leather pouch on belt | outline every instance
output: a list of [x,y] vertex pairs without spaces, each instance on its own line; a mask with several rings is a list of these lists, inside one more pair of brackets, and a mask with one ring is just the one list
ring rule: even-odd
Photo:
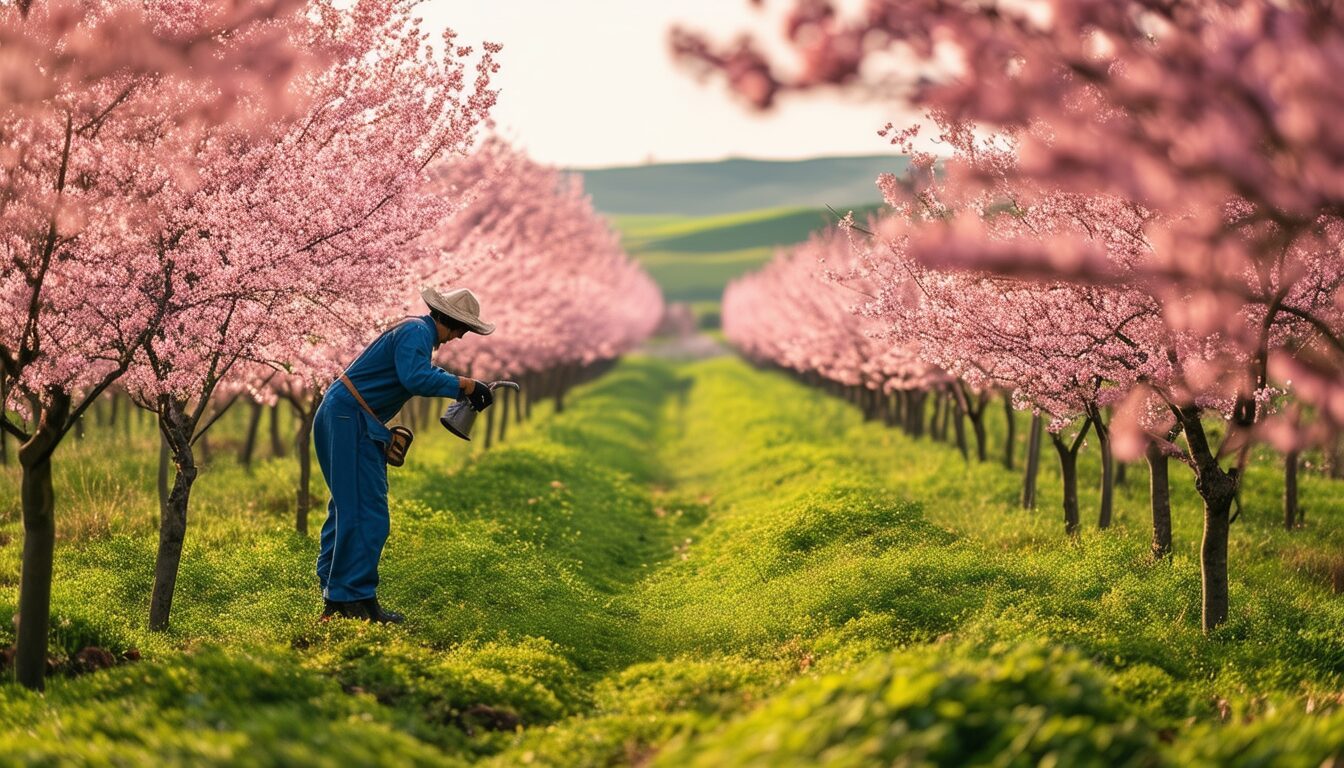
[[398,467],[403,465],[414,437],[412,430],[402,425],[386,427],[367,404],[347,376],[343,373],[339,379],[370,418],[372,423],[367,423],[370,436],[376,442],[383,443],[386,461],[389,466]]

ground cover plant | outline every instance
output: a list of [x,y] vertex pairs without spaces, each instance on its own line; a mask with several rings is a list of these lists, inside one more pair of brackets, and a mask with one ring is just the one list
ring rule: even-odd
[[[698,465],[716,465],[743,482],[714,502],[734,511],[722,523],[740,549],[731,556],[717,556],[721,539],[701,537],[701,562],[673,563],[653,592],[661,609],[689,617],[702,614],[697,604],[723,605],[726,619],[704,621],[688,641],[705,648],[738,649],[802,641],[798,663],[816,670],[863,649],[930,645],[961,659],[989,658],[1033,639],[1081,654],[1117,699],[1162,741],[1191,722],[1209,725],[1208,743],[1185,754],[1192,758],[1223,738],[1216,724],[1258,711],[1303,713],[1337,697],[1340,668],[1339,599],[1319,573],[1301,572],[1283,553],[1315,548],[1323,557],[1339,551],[1332,519],[1339,508],[1338,485],[1324,478],[1314,481],[1324,534],[1310,543],[1277,533],[1275,467],[1265,466],[1252,477],[1260,489],[1256,512],[1244,512],[1235,541],[1238,554],[1256,561],[1236,590],[1251,605],[1214,643],[1202,636],[1198,614],[1198,501],[1190,493],[1177,500],[1179,554],[1170,561],[1154,561],[1148,551],[1144,493],[1123,494],[1124,524],[1107,532],[1089,531],[1078,541],[1029,534],[1057,526],[1059,491],[1047,491],[1039,512],[1020,511],[1017,502],[1020,478],[998,466],[965,461],[957,451],[910,440],[894,430],[820,407],[796,386],[773,391],[730,363],[699,383],[714,389],[700,394],[724,407],[713,412],[713,428],[724,432],[722,441],[697,440]],[[765,419],[754,399],[785,403],[809,417]],[[1297,734],[1324,733],[1330,726],[1307,717]],[[845,739],[837,737],[826,757],[846,754]],[[664,621],[656,625],[686,634],[688,622]],[[750,452],[738,452],[751,434],[759,435]],[[971,758],[943,756],[929,759],[954,764]],[[797,733],[805,717],[780,730]],[[918,511],[901,508],[911,500],[924,502]],[[754,727],[737,731],[749,741]],[[822,754],[803,751],[800,761]]]
[[[118,528],[71,520],[54,603],[53,646],[72,654],[89,644],[141,660],[74,677],[55,676],[46,699],[4,686],[6,759],[213,762],[330,763],[325,744],[348,744],[352,758],[369,763],[621,764],[863,763],[900,757],[930,763],[1059,761],[1071,764],[1320,763],[1341,749],[1342,604],[1317,574],[1295,570],[1287,551],[1329,553],[1333,540],[1275,533],[1274,519],[1251,508],[1235,527],[1234,544],[1251,563],[1233,582],[1243,610],[1212,638],[1199,630],[1196,543],[1199,507],[1191,494],[1175,498],[1176,553],[1166,562],[1150,558],[1142,495],[1120,488],[1116,526],[1071,540],[1051,535],[1057,492],[1043,482],[1041,511],[1020,511],[1014,492],[1019,476],[993,464],[967,463],[953,446],[908,437],[794,381],[726,358],[699,363],[629,362],[571,395],[561,415],[544,406],[509,441],[482,454],[437,440],[395,487],[394,530],[384,573],[387,600],[411,614],[404,629],[315,621],[311,541],[291,531],[283,504],[237,510],[235,492],[203,495],[254,483],[260,499],[285,497],[293,459],[259,461],[252,479],[222,450],[203,477],[199,550],[185,557],[179,619],[168,634],[147,632],[142,619],[153,554],[151,465],[143,461],[123,499],[150,510]],[[1312,481],[1303,493],[1321,510],[1306,533],[1337,529],[1337,487]],[[110,460],[96,430],[78,444],[94,466]],[[73,490],[90,466],[58,481]],[[12,585],[18,561],[9,555],[3,573]],[[1278,474],[1266,468],[1264,499]]]
[[[1154,467],[1154,553],[1169,552],[1165,468],[1172,458],[1191,467],[1203,507],[1200,610],[1204,631],[1211,634],[1231,617],[1229,532],[1249,460],[1258,443],[1268,442],[1285,454],[1284,524],[1296,525],[1295,479],[1303,449],[1323,449],[1340,467],[1344,330],[1343,222],[1339,202],[1342,147],[1316,141],[1344,102],[1325,62],[1343,48],[1337,7],[1305,3],[1191,4],[1176,11],[1140,1],[1092,5],[1056,0],[1033,7],[927,5],[906,9],[889,0],[865,2],[862,14],[811,0],[789,4],[782,44],[802,66],[785,67],[749,33],[726,45],[686,28],[673,30],[673,48],[686,64],[719,76],[749,105],[769,110],[779,93],[836,87],[922,111],[922,119],[877,130],[911,159],[906,174],[878,176],[887,208],[867,222],[845,221],[850,240],[822,236],[731,287],[724,308],[726,336],[756,359],[855,388],[871,404],[896,389],[921,401],[933,383],[954,401],[958,438],[969,417],[983,458],[982,410],[996,389],[1047,421],[1064,470],[1066,534],[1079,532],[1073,464],[1089,430],[1103,453],[1100,527],[1112,521],[1116,460],[1145,456]],[[892,55],[910,55],[923,66],[890,67]]]
[[[141,616],[152,571],[154,498],[151,465],[142,462],[124,501],[144,512],[123,527],[94,531],[73,514],[61,546],[68,551],[55,577],[53,648],[63,657],[88,646],[144,659],[82,678],[55,677],[47,700],[10,685],[3,689],[17,729],[6,734],[9,759],[46,756],[95,761],[105,756],[128,762],[238,760],[245,754],[273,764],[333,762],[329,746],[348,732],[387,765],[428,755],[442,763],[455,753],[426,750],[416,739],[461,752],[469,732],[481,740],[512,722],[536,723],[572,711],[587,698],[576,677],[630,656],[624,618],[610,595],[651,553],[665,538],[636,479],[651,471],[637,461],[659,401],[653,397],[641,407],[618,408],[613,400],[633,386],[657,393],[657,371],[614,375],[592,394],[543,427],[565,440],[515,433],[516,443],[467,462],[458,481],[445,481],[444,472],[466,458],[444,439],[422,454],[394,493],[410,499],[393,510],[395,529],[385,570],[385,600],[419,605],[405,632],[342,622],[319,625],[312,567],[314,541],[292,531],[289,506],[237,508],[238,488],[253,489],[264,502],[270,487],[288,488],[293,460],[271,460],[256,466],[258,476],[290,475],[274,486],[248,478],[227,453],[203,479],[202,516],[183,563],[178,618],[168,633],[146,631]],[[212,722],[219,737],[177,747],[155,736],[159,711],[165,723]],[[122,720],[124,743],[100,752],[98,707],[126,707],[143,720]],[[91,462],[109,454],[93,432],[83,445]],[[7,545],[4,582],[16,583],[19,564]],[[52,727],[84,736],[43,747]],[[12,536],[19,521],[13,508],[6,510],[5,534]],[[245,688],[257,698],[229,698],[226,691]],[[346,722],[331,736],[317,721]],[[637,510],[647,526],[630,525]],[[80,481],[62,477],[58,488]]]
[[[1344,765],[1344,133],[1344,5],[1307,0],[913,3],[749,2],[784,39],[665,25],[672,60],[760,111],[830,90],[902,124],[839,126],[845,107],[821,105],[793,150],[751,128],[750,148],[799,156],[857,127],[894,156],[652,164],[678,147],[646,146],[642,167],[598,167],[584,180],[521,151],[581,125],[565,142],[614,153],[618,119],[564,120],[667,91],[638,69],[630,25],[656,11],[625,3],[625,24],[568,26],[561,15],[524,49],[564,48],[524,73],[553,76],[543,135],[518,135],[496,108],[504,44],[459,38],[453,23],[496,4],[441,11],[415,0],[14,0],[0,9],[0,511],[0,764],[197,765]],[[717,141],[734,128],[704,104],[665,99],[623,112],[649,125],[618,137]],[[868,186],[882,202],[841,214]],[[309,518],[328,501],[320,538]]]

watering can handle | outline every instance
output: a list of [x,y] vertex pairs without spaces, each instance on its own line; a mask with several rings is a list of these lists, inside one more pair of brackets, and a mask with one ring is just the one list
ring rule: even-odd
[[516,391],[521,391],[521,387],[518,383],[511,381],[496,381],[488,384],[487,387],[493,391],[501,387],[511,388]]

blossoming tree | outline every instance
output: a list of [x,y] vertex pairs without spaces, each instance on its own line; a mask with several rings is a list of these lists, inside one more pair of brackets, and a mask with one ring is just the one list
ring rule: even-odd
[[[1344,425],[1344,319],[1340,263],[1344,232],[1344,142],[1333,128],[1344,114],[1344,83],[1336,74],[1344,46],[1344,19],[1339,4],[1303,2],[1185,3],[1118,2],[972,3],[867,1],[861,14],[846,17],[824,0],[792,2],[784,32],[799,61],[794,73],[784,76],[749,38],[725,49],[682,31],[673,40],[683,57],[725,74],[736,91],[758,106],[768,106],[780,91],[850,84],[1020,136],[1014,177],[1068,193],[1118,198],[1153,213],[1160,225],[1144,227],[1150,247],[1144,258],[1118,269],[1091,236],[1025,237],[995,244],[973,215],[911,243],[912,256],[927,263],[1094,284],[1120,284],[1153,298],[1172,336],[1216,340],[1177,361],[1166,384],[1143,381],[1135,399],[1155,398],[1183,433],[1184,447],[1167,446],[1192,467],[1205,505],[1203,626],[1209,632],[1227,618],[1226,543],[1230,512],[1253,437],[1268,438],[1284,448],[1324,439]],[[1135,405],[1119,420],[1117,449],[1132,456],[1166,430],[1142,429],[1147,408]],[[1276,416],[1264,407],[1275,392],[1289,389],[1316,417],[1307,421]],[[1203,419],[1222,414],[1230,428],[1221,446],[1208,439]],[[891,68],[892,56],[929,64]]]
[[164,308],[164,322],[143,339],[125,385],[141,405],[156,412],[176,469],[175,482],[163,508],[149,623],[152,629],[166,629],[185,532],[190,492],[197,473],[193,445],[203,434],[215,390],[241,361],[284,366],[315,338],[341,338],[350,328],[373,327],[403,273],[403,252],[422,230],[451,210],[452,201],[426,191],[427,165],[444,155],[466,151],[494,99],[489,83],[496,48],[488,43],[473,85],[465,75],[473,49],[458,46],[448,31],[440,54],[430,54],[408,4],[363,0],[346,10],[316,2],[310,17],[289,32],[309,50],[322,52],[326,67],[295,82],[296,100],[305,106],[301,114],[249,134],[214,129],[199,145],[191,186],[163,183],[152,200],[164,209],[164,229],[150,239],[160,267],[141,289]]
[[0,190],[0,366],[8,399],[0,426],[20,441],[24,543],[16,667],[21,684],[41,688],[46,655],[55,519],[51,472],[52,454],[94,399],[128,369],[139,344],[162,326],[167,307],[140,292],[161,266],[143,243],[160,228],[163,212],[152,200],[156,184],[188,174],[192,151],[208,125],[235,125],[243,129],[287,109],[284,88],[303,62],[277,27],[298,13],[294,3],[278,2],[243,6],[230,2],[203,2],[186,9],[179,3],[120,0],[109,2],[25,2],[0,5],[0,43],[7,53],[1,66],[7,86],[0,97],[0,136],[4,136]]

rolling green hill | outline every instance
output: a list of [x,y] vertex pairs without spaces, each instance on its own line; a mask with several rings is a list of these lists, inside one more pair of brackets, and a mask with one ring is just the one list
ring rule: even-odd
[[[718,303],[724,288],[729,281],[764,264],[778,247],[803,241],[813,232],[835,224],[836,216],[826,209],[779,208],[723,215],[692,217],[669,215],[644,215],[614,216],[613,221],[621,233],[625,247],[643,263],[660,286],[669,301],[694,303],[701,317],[717,315]],[[866,216],[875,206],[854,209],[856,217]],[[836,207],[841,212],[850,211],[852,207]]]
[[[626,247],[643,252],[656,251],[690,253],[718,253],[745,249],[787,245],[803,241],[814,231],[835,224],[836,217],[828,210],[807,208],[780,208],[734,214],[694,218],[648,217],[614,217],[623,233]],[[859,220],[876,209],[875,204],[857,207],[836,207],[841,214],[851,210]]]
[[580,170],[597,209],[609,215],[621,234],[624,247],[645,265],[670,302],[691,302],[705,327],[716,327],[721,294],[729,281],[764,264],[778,247],[803,242],[811,233],[835,224],[837,217],[827,206],[842,214],[852,210],[860,220],[880,207],[874,182],[879,172],[903,173],[909,161],[904,156],[834,157],[785,162],[733,159],[714,162]]
[[824,209],[828,204],[837,208],[857,202],[876,203],[881,200],[874,182],[880,172],[905,173],[909,158],[897,155],[817,158],[799,161],[769,161],[734,159],[712,162],[664,164],[616,168],[578,169],[597,209],[607,214],[636,214],[704,216],[778,208]]

